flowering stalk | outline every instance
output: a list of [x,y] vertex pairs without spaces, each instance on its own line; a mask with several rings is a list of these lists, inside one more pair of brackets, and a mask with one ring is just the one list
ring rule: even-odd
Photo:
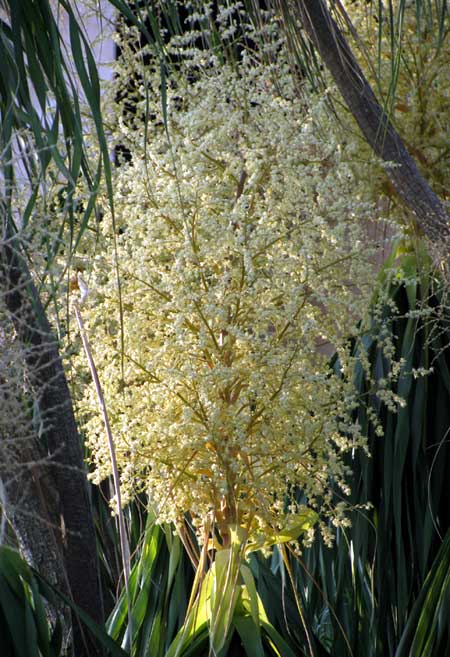
[[[349,337],[358,335],[357,325],[374,287],[363,221],[377,213],[367,198],[363,166],[352,170],[353,144],[344,145],[323,120],[326,100],[319,98],[300,104],[283,49],[277,41],[275,66],[244,56],[236,69],[189,48],[180,59],[184,46],[175,40],[167,46],[181,66],[172,72],[164,112],[154,98],[162,85],[160,69],[147,69],[141,104],[155,119],[144,126],[139,123],[140,100],[133,128],[119,121],[114,139],[131,152],[131,161],[116,169],[115,205],[118,234],[112,239],[113,221],[106,210],[89,257],[95,300],[86,302],[86,330],[95,332],[95,359],[111,402],[108,408],[122,484],[122,503],[144,491],[159,520],[183,528],[189,515],[201,548],[200,558],[189,549],[190,557],[198,567],[185,624],[171,657],[202,622],[209,622],[213,650],[223,647],[233,614],[247,605],[252,584],[244,562],[249,550],[267,550],[278,543],[312,539],[315,526],[328,515],[338,527],[346,524],[345,504],[335,504],[334,490],[347,494],[345,453],[365,444],[359,426],[352,422],[351,411],[355,403]],[[97,482],[111,474],[111,460],[97,408],[95,389],[85,386],[80,404]],[[116,242],[120,262],[123,305],[123,342],[119,339],[118,290],[111,270]],[[139,70],[125,43],[117,79],[128,80]],[[343,376],[335,375],[321,346],[338,352]],[[255,623],[259,628],[259,604],[256,594],[251,597]],[[120,116],[122,108],[111,99],[111,110]],[[325,522],[321,522],[326,539],[330,538]]]
[[[132,629],[132,611],[130,591],[129,587],[130,573],[130,554],[121,500],[120,479],[112,433],[110,426],[106,405],[97,371],[90,347],[89,341],[87,337],[78,303],[74,302],[73,307],[84,349],[86,357],[94,384],[103,419],[109,447],[111,461],[113,481],[117,506],[120,543],[127,601],[127,606],[129,621],[129,634],[130,650],[131,652],[133,634]],[[87,290],[80,285],[80,275],[79,282],[81,297],[82,303],[87,295]]]

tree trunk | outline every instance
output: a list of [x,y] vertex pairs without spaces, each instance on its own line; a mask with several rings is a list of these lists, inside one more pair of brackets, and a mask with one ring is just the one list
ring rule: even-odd
[[[58,347],[25,261],[20,254],[18,240],[7,231],[0,248],[0,288],[19,339],[24,348],[27,371],[43,423],[41,442],[47,448],[42,450],[42,457],[45,461],[47,486],[54,487],[48,494],[59,501],[59,530],[53,532],[62,552],[69,588],[69,593],[75,603],[100,624],[104,622],[95,534],[80,441],[74,417],[70,395]],[[76,616],[72,613],[75,657],[92,657],[102,653],[85,634]],[[40,545],[27,545],[30,552],[39,551]],[[37,554],[33,560],[38,563],[41,557]],[[30,494],[34,492],[34,484],[29,489]]]
[[[52,475],[42,454],[36,437],[30,425],[28,431],[24,431],[25,418],[16,419],[16,424],[12,424],[12,418],[2,418],[2,431],[0,431],[1,458],[0,463],[0,478],[3,498],[2,502],[3,510],[12,526],[22,554],[28,563],[47,579],[58,590],[68,597],[69,589],[61,546],[59,501]],[[64,638],[65,645],[70,638],[71,625],[69,612],[62,600],[55,600],[55,605],[47,606],[47,614],[53,626],[58,617],[66,619],[64,625],[67,629]],[[2,393],[2,402],[9,402]]]
[[384,161],[396,165],[387,168],[387,174],[400,197],[412,211],[421,230],[437,245],[450,238],[450,220],[442,204],[420,172],[401,139],[378,102],[372,89],[365,77],[344,37],[329,12],[323,0],[296,0],[289,2],[282,1],[284,11],[295,13],[331,74],[347,105],[372,149]]

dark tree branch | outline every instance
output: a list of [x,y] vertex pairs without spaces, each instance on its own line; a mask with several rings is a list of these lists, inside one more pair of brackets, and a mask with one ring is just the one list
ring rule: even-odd
[[[0,246],[0,288],[15,327],[18,337],[25,348],[27,369],[44,423],[43,439],[48,449],[44,455],[56,490],[55,496],[59,498],[61,531],[55,533],[59,541],[70,589],[70,594],[76,604],[84,610],[97,622],[102,624],[104,620],[95,535],[80,441],[74,417],[70,394],[59,352],[58,344],[54,336],[16,238],[12,233],[7,231]],[[74,648],[76,657],[93,657],[102,653],[86,638],[77,619],[73,616]]]
[[380,105],[344,37],[329,12],[323,0],[296,0],[286,3],[282,0],[284,10],[296,13],[310,39],[330,72],[348,107],[358,124],[367,141],[377,155],[384,161],[396,165],[387,168],[387,174],[398,194],[404,202],[412,211],[421,230],[436,244],[446,240],[450,237],[450,220],[441,201],[436,195],[418,169],[403,142]]

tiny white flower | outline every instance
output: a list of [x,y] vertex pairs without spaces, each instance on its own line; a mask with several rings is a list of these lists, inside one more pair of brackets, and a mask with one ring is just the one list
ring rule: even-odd
[[89,293],[89,288],[80,271],[78,271],[77,278],[78,286],[80,294],[80,302],[83,303],[86,299]]

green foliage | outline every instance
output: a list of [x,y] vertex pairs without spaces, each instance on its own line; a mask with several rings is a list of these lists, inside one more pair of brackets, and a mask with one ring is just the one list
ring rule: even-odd
[[[354,348],[371,362],[372,378],[378,383],[375,390],[360,365],[356,364],[355,377],[363,401],[357,412],[357,418],[369,439],[369,453],[356,452],[350,462],[353,471],[351,501],[356,504],[371,502],[372,510],[353,512],[351,530],[337,531],[336,544],[332,549],[326,548],[319,541],[305,553],[295,567],[297,583],[309,581],[302,598],[309,625],[332,655],[340,656],[348,654],[381,657],[406,654],[410,646],[414,657],[437,652],[422,652],[424,632],[435,650],[440,641],[445,645],[445,628],[440,621],[447,607],[448,587],[445,568],[448,558],[448,529],[450,522],[445,481],[449,466],[448,431],[450,424],[450,410],[447,402],[450,392],[450,317],[448,299],[438,280],[431,276],[417,282],[411,277],[406,284],[395,278],[389,278],[391,304],[386,304],[374,318],[370,331]],[[396,392],[405,399],[406,405],[393,414],[380,400],[380,393],[389,383],[390,365],[378,347],[380,336],[387,333],[395,335],[396,358],[402,359],[402,370],[395,386]],[[417,274],[411,270],[412,256],[404,256],[400,262],[402,273]],[[381,438],[373,421],[373,411],[385,429]]]
[[[60,11],[67,18],[74,64],[80,80],[73,76],[63,46],[58,22],[48,0],[26,3],[14,0],[8,0],[0,25],[0,69],[1,163],[7,215],[11,234],[17,229],[25,229],[36,220],[35,207],[45,187],[44,182],[54,182],[57,177],[62,201],[58,208],[58,223],[50,228],[57,234],[65,228],[69,231],[70,238],[66,255],[69,260],[77,246],[93,212],[103,162],[106,180],[110,180],[108,151],[101,122],[99,77],[90,47],[78,24],[71,5],[61,0]],[[81,86],[96,127],[101,153],[93,171],[87,152],[77,83]],[[40,272],[41,276],[51,273],[51,265],[61,246],[61,242],[48,233],[47,252],[47,272]],[[86,182],[91,196],[87,199],[81,214],[77,211],[80,201],[76,197],[76,185],[81,175]]]
[[[130,581],[130,591],[132,602],[132,656],[172,657],[176,655],[180,657],[208,655],[212,636],[215,653],[225,657],[231,657],[238,654],[250,657],[293,657],[296,651],[267,618],[264,607],[257,591],[257,584],[250,568],[242,563],[239,553],[239,541],[235,547],[234,559],[230,560],[228,550],[222,550],[206,572],[196,575],[200,589],[198,598],[193,598],[193,572],[179,538],[170,527],[158,525],[149,517],[143,540],[136,553]],[[126,647],[130,630],[126,595],[124,590],[107,624],[109,635]]]
[[62,649],[62,628],[60,620],[56,622],[55,626],[51,631],[46,614],[46,600],[50,603],[54,602],[54,597],[44,585],[33,574],[29,566],[21,558],[17,552],[5,546],[0,546],[0,654],[5,657],[59,657]]
[[61,657],[66,654],[67,647],[62,644],[63,634],[62,620],[58,617],[52,626],[49,621],[49,608],[55,608],[61,598],[76,613],[78,621],[83,624],[84,630],[95,637],[104,650],[105,657],[127,657],[126,653],[115,644],[102,628],[92,621],[88,614],[77,607],[74,603],[59,592],[37,572],[32,569],[16,551],[6,546],[0,546],[0,650],[2,657]]
[[395,657],[432,657],[439,654],[448,655],[450,637],[448,621],[450,609],[450,529],[448,529],[441,546],[408,618],[401,640],[395,653]]
[[[130,579],[131,616],[133,628],[132,655],[164,655],[168,646],[181,626],[186,612],[192,581],[191,568],[179,539],[169,527],[164,528],[154,522],[153,518],[149,516],[144,534],[136,553]],[[128,642],[128,634],[131,630],[128,622],[127,595],[123,591],[107,623],[108,631],[113,638],[126,646]]]

